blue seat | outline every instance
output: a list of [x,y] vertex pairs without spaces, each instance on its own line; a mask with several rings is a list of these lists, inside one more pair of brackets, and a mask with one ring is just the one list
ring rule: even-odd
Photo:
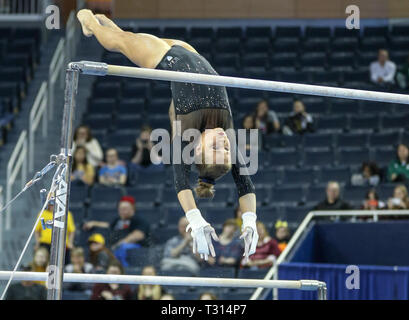
[[100,114],[96,115],[88,115],[84,116],[83,121],[86,125],[90,126],[92,130],[105,130],[110,128],[112,124],[112,116],[108,114]]
[[107,205],[116,206],[118,202],[122,195],[122,190],[118,188],[102,186],[96,185],[98,186],[94,186],[91,190],[91,205],[94,207],[103,207]]
[[383,37],[372,37],[368,38],[365,38],[361,39],[360,48],[361,51],[365,52],[369,52],[379,50],[380,48],[384,48],[387,46],[387,42],[385,38]]
[[158,208],[142,208],[138,209],[137,207],[137,211],[136,214],[142,218],[144,220],[151,226],[162,226],[164,223],[166,218],[164,212]]
[[225,221],[231,218],[232,218],[232,212],[233,210],[229,208],[207,208],[203,211],[207,221],[213,225],[217,228],[221,228]]
[[281,219],[283,218],[280,207],[276,206],[272,202],[272,206],[266,207],[261,207],[257,208],[257,216],[258,220],[264,223],[269,226],[273,224],[276,220]]
[[388,103],[377,102],[373,101],[362,101],[361,112],[363,114],[369,114],[374,113],[378,114],[383,113],[390,113],[392,110],[393,105]]
[[363,163],[362,162],[370,160],[369,151],[365,149],[343,149],[339,151],[339,158],[338,160],[340,164],[345,165],[355,166],[359,166]]
[[285,209],[287,222],[291,225],[299,225],[304,219],[311,210],[311,207],[302,206],[300,207],[286,207]]
[[127,130],[134,129],[138,129],[146,122],[145,120],[141,118],[139,114],[122,114],[117,117],[115,124],[117,129]]
[[174,188],[170,189],[169,187],[169,189],[165,189],[163,190],[161,199],[162,203],[174,203],[178,202],[177,196]]
[[268,135],[264,137],[264,142],[268,148],[274,149],[275,148],[295,148],[299,146],[301,141],[301,137],[299,136],[287,136],[279,135],[281,136],[273,135]]
[[380,125],[379,116],[377,115],[371,115],[365,116],[359,115],[361,116],[351,116],[350,121],[350,129],[353,130],[364,130],[362,129],[373,131],[379,130],[379,123]]
[[308,134],[304,135],[304,147],[307,148],[313,148],[328,147],[332,147],[334,143],[334,135],[332,134],[323,134],[318,133],[314,134]]
[[243,68],[252,67],[260,67],[265,68],[268,64],[268,58],[267,53],[259,53],[255,54],[247,54],[243,57],[241,61],[241,65]]
[[297,204],[303,201],[303,188],[301,187],[293,186],[291,187],[277,187],[272,190],[272,197],[271,199],[272,203],[280,203]]
[[87,220],[92,221],[101,221],[111,223],[114,219],[118,217],[118,214],[116,209],[96,208],[91,208],[87,218]]
[[329,112],[329,106],[326,102],[321,99],[322,100],[317,100],[309,102],[308,101],[304,101],[304,103],[308,112],[314,114],[325,114]]
[[179,232],[176,226],[171,227],[169,226],[168,226],[164,228],[160,228],[154,233],[155,243],[163,244],[173,237],[179,235]]
[[304,184],[313,184],[315,181],[315,171],[311,169],[288,169],[284,171],[283,183],[286,184],[297,184],[299,185]]
[[292,53],[288,53],[274,54],[271,59],[270,63],[272,67],[292,67],[296,65],[298,57],[296,53],[294,52]]
[[305,37],[308,38],[327,38],[331,37],[331,31],[330,27],[321,27],[311,26],[307,26],[305,29]]
[[122,131],[117,131],[117,132],[110,134],[106,136],[106,142],[107,146],[116,148],[119,147],[128,147],[132,146],[135,142],[137,137],[132,131],[129,133],[126,131],[120,132]]
[[180,39],[182,40],[187,38],[187,31],[186,27],[165,27],[163,31],[163,34],[164,38],[171,39]]
[[199,39],[204,38],[208,38],[210,39],[214,37],[214,32],[213,28],[209,27],[192,27],[190,31],[190,35],[192,40],[199,38]]
[[312,83],[319,84],[325,82],[331,82],[338,83],[340,80],[341,76],[339,72],[335,71],[326,71],[322,72],[314,72],[312,75]]
[[238,53],[229,53],[225,54],[220,54],[214,57],[212,62],[215,67],[230,67],[236,69],[238,68],[239,64],[239,56],[236,54]]
[[337,143],[338,147],[363,147],[367,145],[368,138],[368,134],[351,133],[353,134],[344,133],[346,134],[342,134],[338,135]]
[[343,199],[346,201],[351,201],[356,202],[365,200],[365,198],[366,194],[369,189],[368,187],[354,186],[349,186],[345,188],[343,194]]
[[238,274],[238,278],[243,279],[263,279],[265,276],[268,270],[269,269],[259,269],[255,270],[244,268],[246,269],[239,269]]
[[390,198],[393,197],[394,191],[397,185],[396,184],[388,183],[387,184],[383,183],[377,187],[377,191],[380,198],[381,199],[385,200]]
[[136,82],[131,82],[127,81],[124,86],[123,90],[122,91],[122,97],[128,99],[142,99],[146,96],[149,91],[149,89],[146,83]]
[[359,46],[359,39],[354,37],[350,38],[341,37],[339,38],[335,38],[331,44],[331,51],[334,52],[341,52],[354,53],[357,49]]
[[404,113],[406,114],[394,115],[383,115],[382,118],[382,128],[387,129],[394,129],[392,128],[399,129],[404,129],[409,128],[409,113]]
[[390,44],[390,46],[391,50],[396,51],[409,51],[409,45],[407,37],[402,37],[404,38],[399,38],[391,39]]
[[298,38],[281,38],[283,39],[277,38],[273,45],[273,51],[276,53],[285,53],[289,52],[290,53],[294,53],[298,52],[300,44],[300,42]]
[[312,186],[307,189],[306,200],[307,202],[311,202],[315,203],[320,202],[326,198],[325,191],[325,186]]
[[141,186],[129,188],[127,190],[128,194],[134,197],[137,203],[140,203],[144,205],[153,205],[159,201],[158,187],[149,187],[145,186],[142,182]]
[[249,114],[255,110],[256,105],[260,99],[258,98],[241,98],[243,99],[239,99],[237,103],[234,104],[233,109],[235,112]]
[[369,145],[372,147],[385,147],[394,145],[398,143],[399,139],[399,134],[396,132],[393,132],[389,133],[375,133],[370,135],[369,138]]
[[298,165],[299,163],[299,152],[295,151],[296,150],[282,151],[278,151],[278,152],[273,150],[269,155],[269,165],[274,168],[279,167],[294,167]]
[[363,36],[366,37],[385,37],[388,35],[389,31],[389,30],[388,26],[378,26],[374,27],[372,26],[368,26],[364,28],[363,32]]
[[358,71],[360,70],[356,71],[345,72],[344,75],[343,80],[344,78],[344,82],[365,82],[369,81],[369,73],[366,71]]
[[97,83],[94,88],[93,95],[99,98],[115,98],[119,97],[120,92],[121,88],[121,84],[118,82],[103,82],[101,83]]
[[257,184],[266,185],[274,185],[278,183],[281,179],[281,172],[276,170],[270,170],[266,169],[264,170],[258,170],[255,174],[251,176],[251,178],[254,184],[259,185]]
[[306,167],[326,167],[333,166],[334,162],[334,152],[329,149],[319,148],[321,149],[311,149],[305,150],[305,154],[303,164]]
[[305,53],[300,56],[300,64],[304,67],[315,67],[320,66],[318,67],[324,66],[324,68],[327,64],[327,60],[326,55],[325,53]]
[[270,39],[268,38],[249,38],[245,43],[244,48],[246,53],[267,53],[271,50],[271,46]]
[[239,52],[241,43],[239,39],[218,39],[215,48],[216,51],[222,53],[235,53]]
[[394,159],[396,154],[396,150],[392,147],[390,146],[386,146],[388,147],[382,147],[374,149],[373,154],[373,160],[380,166],[386,166]]
[[326,183],[330,181],[346,182],[349,181],[351,174],[349,168],[322,168],[320,171],[319,181],[323,183]]
[[310,82],[309,72],[297,71],[293,71],[295,72],[280,72],[280,80],[286,82],[306,83]]
[[301,27],[297,26],[278,26],[277,28],[276,26],[275,34],[276,38],[300,38],[301,36]]
[[88,108],[88,112],[94,114],[107,114],[111,115],[115,108],[116,104],[116,99],[110,98],[97,98],[97,99],[90,100]]
[[318,120],[317,127],[317,131],[334,132],[341,132],[347,129],[347,117],[344,115],[338,115],[334,116],[332,115],[330,116],[321,116]]
[[302,51],[305,52],[311,53],[316,52],[327,52],[329,48],[330,42],[328,38],[309,38],[304,41],[302,45]]
[[89,187],[85,186],[72,185],[70,189],[70,202],[71,204],[75,204],[80,203],[82,206],[86,200],[88,196],[88,188]]
[[358,102],[353,100],[338,99],[336,100],[332,100],[331,105],[331,114],[351,114],[358,113],[359,111],[359,106]]
[[88,300],[90,299],[90,295],[86,293],[82,292],[76,291],[63,290],[62,299],[63,300]]
[[247,39],[267,38],[271,38],[272,36],[272,32],[271,27],[267,26],[268,27],[263,27],[259,26],[261,27],[246,27],[245,34]]
[[121,114],[140,114],[143,109],[144,111],[145,105],[145,99],[143,98],[138,98],[132,99],[134,98],[128,99],[124,98],[123,100],[122,98],[118,105],[118,113]]
[[70,212],[72,213],[74,222],[76,227],[79,228],[81,228],[82,223],[84,222],[85,216],[85,209],[82,205],[82,207],[74,207],[70,206]]
[[164,209],[166,225],[170,226],[174,226],[178,225],[178,223],[181,217],[185,216],[183,210],[179,205],[177,206]]
[[243,35],[243,31],[241,27],[219,27],[216,32],[216,37],[219,38],[234,38],[241,39]]

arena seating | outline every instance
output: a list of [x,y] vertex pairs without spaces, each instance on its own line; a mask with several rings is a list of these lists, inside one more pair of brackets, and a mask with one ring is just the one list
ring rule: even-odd
[[[409,113],[402,105],[306,96],[301,98],[316,121],[316,132],[302,136],[273,135],[265,137],[263,149],[259,151],[260,169],[253,179],[257,189],[259,219],[267,224],[270,231],[278,218],[286,219],[294,230],[317,202],[324,200],[326,182],[335,180],[341,183],[343,198],[358,207],[364,198],[367,188],[350,186],[350,178],[359,168],[363,161],[372,160],[384,168],[394,156],[394,146],[401,142],[409,142]],[[212,63],[220,74],[275,80],[377,90],[369,81],[369,64],[376,59],[377,51],[380,47],[390,49],[391,59],[398,65],[404,62],[409,54],[409,26],[388,28],[366,27],[361,35],[356,31],[343,28],[307,27],[304,31],[298,27],[278,27],[274,29],[267,27],[229,28],[164,28],[140,28],[133,31],[153,33],[158,36],[186,39]],[[130,161],[131,148],[142,124],[148,123],[155,128],[169,128],[168,110],[170,93],[169,84],[152,81],[107,77],[96,79],[83,121],[90,126],[94,135],[104,148],[115,147],[124,161]],[[165,241],[177,233],[177,222],[182,213],[173,188],[171,168],[167,167],[162,172],[133,174],[124,190],[95,186],[89,190],[76,186],[72,187],[71,206],[84,208],[84,219],[112,220],[117,215],[115,205],[121,194],[132,194],[137,200],[137,214],[145,218],[155,230],[156,265],[160,259],[160,251]],[[254,110],[256,103],[262,98],[269,99],[270,107],[283,120],[291,112],[293,96],[281,93],[228,89],[236,125],[241,128],[241,118]],[[233,217],[233,209],[238,200],[231,175],[220,180],[213,203],[199,203],[205,215],[219,231],[224,220]],[[120,54],[105,52],[100,61],[122,65],[133,65]],[[250,292],[219,291],[222,298],[249,297]],[[383,200],[392,195],[393,185],[383,183],[378,189]],[[239,277],[263,277],[266,271],[239,270]],[[129,260],[133,267],[142,267],[138,252]],[[233,275],[233,270],[220,270],[220,276]],[[192,297],[192,293],[179,293],[177,297]],[[86,237],[81,235],[78,240],[85,246]],[[16,44],[9,47],[15,53],[20,47]],[[15,95],[17,89],[11,90],[5,90]],[[81,217],[83,213],[75,213],[75,217]],[[106,203],[115,204],[107,209]],[[0,94],[4,85],[0,81]],[[206,269],[200,274],[206,276]],[[169,292],[177,292],[176,287]]]

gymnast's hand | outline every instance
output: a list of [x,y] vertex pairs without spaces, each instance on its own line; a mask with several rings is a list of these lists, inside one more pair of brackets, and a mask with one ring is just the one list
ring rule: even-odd
[[216,256],[212,240],[219,241],[219,240],[213,227],[209,226],[211,225],[205,221],[198,209],[194,209],[187,212],[186,216],[189,222],[189,224],[186,229],[187,233],[191,229],[191,235],[193,240],[192,247],[194,254],[198,253],[202,259],[208,260],[209,255],[214,257]]
[[257,245],[259,237],[257,230],[256,223],[256,219],[257,217],[255,213],[251,212],[247,212],[242,215],[243,224],[242,225],[242,234],[239,239],[244,239],[245,248],[243,256],[245,256],[245,262],[249,262],[249,256],[256,252]]

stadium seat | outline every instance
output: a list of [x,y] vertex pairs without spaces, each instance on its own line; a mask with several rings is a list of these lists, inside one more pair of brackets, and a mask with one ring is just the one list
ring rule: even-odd
[[271,201],[274,203],[282,203],[295,205],[304,201],[303,192],[303,188],[301,187],[292,186],[290,187],[277,187],[272,190],[272,196]]
[[371,115],[365,116],[359,115],[361,116],[351,116],[350,121],[350,130],[360,130],[375,131],[379,130],[379,128],[380,120],[378,115]]
[[121,189],[113,187],[109,187],[96,185],[91,190],[91,206],[94,207],[102,208],[106,206],[116,206],[123,193]]
[[369,188],[365,186],[364,187],[358,186],[349,186],[345,188],[343,194],[343,198],[348,201],[358,202],[360,201],[364,201],[366,196],[366,194]]
[[303,184],[309,185],[314,183],[316,179],[315,175],[315,171],[311,169],[288,169],[284,171],[283,179],[282,177],[283,184],[290,185],[305,185]]
[[305,150],[304,155],[305,153],[303,164],[304,167],[332,167],[334,164],[334,152],[327,148],[320,148],[316,149],[314,148],[310,148]]
[[320,170],[319,181],[319,182],[324,183],[326,183],[330,181],[347,182],[349,181],[351,174],[349,168],[345,168],[340,167],[336,168],[322,168],[322,170]]
[[368,135],[366,134],[359,134],[351,133],[353,134],[346,133],[338,135],[337,143],[338,147],[364,147],[367,145]]
[[309,148],[319,148],[324,146],[331,147],[334,145],[334,135],[332,134],[325,134],[316,133],[312,134],[308,134],[304,136],[304,147]]
[[388,147],[380,147],[373,150],[373,159],[378,165],[379,166],[386,166],[394,159],[396,154],[396,150],[392,147],[390,146],[386,146]]
[[301,28],[298,26],[277,26],[275,30],[275,37],[278,38],[300,38],[301,36]]
[[367,161],[370,159],[369,152],[367,149],[351,149],[347,148],[349,149],[340,149],[339,154],[338,163],[344,165],[357,166],[361,166],[362,162]]
[[111,223],[112,221],[118,217],[117,209],[115,208],[110,209],[102,208],[91,208],[87,218],[87,220],[92,221],[99,221]]
[[269,163],[272,168],[283,167],[294,167],[298,165],[300,161],[298,152],[290,149],[291,150],[275,151],[273,149],[269,155]]
[[141,184],[141,185],[137,187],[127,188],[127,190],[128,194],[134,197],[138,205],[147,206],[152,206],[158,203],[159,201],[159,195],[158,191],[159,191],[157,187],[149,187],[143,184]]

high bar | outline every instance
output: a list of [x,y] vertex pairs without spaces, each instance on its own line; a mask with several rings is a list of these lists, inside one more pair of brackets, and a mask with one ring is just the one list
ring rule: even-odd
[[199,84],[241,88],[290,93],[340,98],[374,101],[392,103],[409,104],[409,95],[354,89],[323,86],[284,82],[263,80],[225,76],[181,72],[132,67],[113,65],[109,65],[105,63],[88,61],[82,61],[78,62],[71,62],[67,67],[72,70],[77,70],[83,74],[89,75],[104,76],[110,75],[115,76],[167,81],[184,82]]
[[[308,290],[310,291],[317,290],[325,286],[325,283],[315,280],[272,280],[250,279],[216,278],[194,277],[149,276],[133,275],[119,275],[97,274],[86,274],[64,273],[64,282],[100,283],[136,284],[166,285],[175,286],[190,286],[213,287],[229,287],[252,288],[258,287],[269,288]],[[48,273],[44,272],[16,272],[14,276],[14,280],[19,281],[47,281],[48,277]],[[11,275],[12,271],[0,271],[0,280],[8,280]]]

